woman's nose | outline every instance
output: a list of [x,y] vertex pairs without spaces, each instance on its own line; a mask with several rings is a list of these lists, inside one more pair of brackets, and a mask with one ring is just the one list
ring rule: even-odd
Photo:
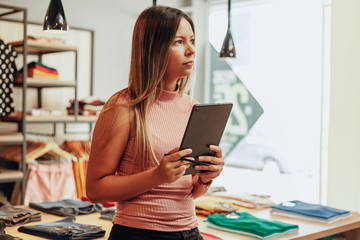
[[193,55],[195,52],[195,46],[193,44],[189,44],[187,48],[187,50],[186,54],[189,55]]

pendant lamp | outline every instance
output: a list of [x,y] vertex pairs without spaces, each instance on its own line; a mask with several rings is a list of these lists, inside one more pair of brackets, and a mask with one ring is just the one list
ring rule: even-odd
[[51,0],[44,20],[43,31],[60,32],[67,32],[69,31],[69,27],[66,20],[64,10],[62,5],[61,0]]
[[157,5],[157,1],[155,0],[153,0],[153,6],[156,6]]
[[231,18],[231,0],[228,0],[228,21],[227,32],[220,52],[219,58],[223,59],[226,58],[236,58],[236,54],[235,47],[231,32],[230,20]]

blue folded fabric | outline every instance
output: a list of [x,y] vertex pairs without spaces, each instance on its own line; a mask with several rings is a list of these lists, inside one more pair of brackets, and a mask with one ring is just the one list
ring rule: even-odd
[[100,204],[96,204],[89,202],[77,200],[67,199],[63,200],[55,201],[42,202],[42,203],[35,202],[31,202],[29,203],[29,207],[45,212],[56,215],[61,216],[73,216],[81,214],[88,214],[101,211],[102,210],[102,206]]
[[306,203],[298,200],[292,200],[294,201],[284,202],[280,204],[271,206],[272,212],[283,213],[297,214],[305,216],[310,217],[326,220],[328,220],[340,218],[344,217],[349,216],[351,215],[350,211],[338,209],[330,207],[317,204]]
[[105,231],[99,226],[84,224],[75,223],[73,218],[65,218],[65,219],[57,221],[37,225],[25,226],[21,226],[17,231],[21,232],[50,239],[61,240],[82,240],[99,238],[105,236]]

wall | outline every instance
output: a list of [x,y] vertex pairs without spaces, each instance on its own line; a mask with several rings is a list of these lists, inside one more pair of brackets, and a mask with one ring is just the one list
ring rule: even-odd
[[329,138],[329,161],[328,184],[328,205],[356,211],[360,211],[360,96],[359,92],[360,88],[360,17],[360,1],[356,0],[333,0],[332,4],[331,71],[330,115]]

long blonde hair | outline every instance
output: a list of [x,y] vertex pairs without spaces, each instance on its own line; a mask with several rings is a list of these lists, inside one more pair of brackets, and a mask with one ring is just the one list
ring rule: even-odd
[[[131,64],[129,76],[129,81],[128,92],[131,98],[130,103],[133,107],[135,115],[135,127],[136,131],[135,135],[134,156],[135,160],[145,169],[151,166],[158,161],[155,156],[151,142],[151,135],[148,117],[149,108],[157,98],[156,91],[157,87],[163,90],[163,85],[162,80],[166,70],[169,56],[169,50],[182,18],[185,18],[190,24],[194,33],[195,33],[194,25],[190,17],[181,11],[175,8],[159,6],[153,6],[143,11],[137,19],[133,32],[131,60]],[[181,92],[188,86],[189,77],[178,79],[178,88]]]

